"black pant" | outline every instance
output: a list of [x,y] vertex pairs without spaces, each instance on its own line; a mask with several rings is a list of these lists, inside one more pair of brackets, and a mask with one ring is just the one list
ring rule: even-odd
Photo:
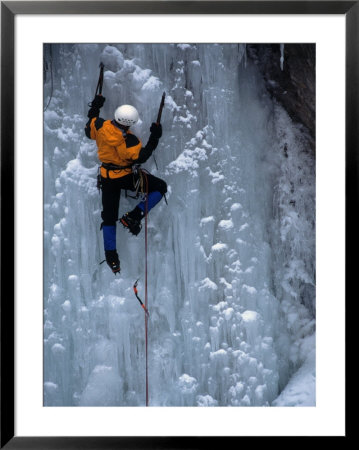
[[[135,184],[139,176],[132,173],[119,178],[113,179],[101,177],[102,188],[102,200],[103,210],[101,214],[103,222],[102,224],[107,226],[116,225],[118,218],[121,189],[126,190],[135,191]],[[167,191],[167,185],[165,181],[146,172],[144,183],[144,189],[149,193],[156,191],[160,192],[163,196]],[[148,186],[146,188],[146,178],[148,182]]]

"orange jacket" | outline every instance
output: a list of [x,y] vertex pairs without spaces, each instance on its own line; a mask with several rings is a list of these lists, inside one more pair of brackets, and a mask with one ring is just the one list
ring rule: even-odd
[[[117,127],[111,120],[105,120],[98,117],[94,117],[87,123],[87,136],[95,140],[98,148],[98,157],[101,162],[114,164],[122,167],[126,167],[134,163],[138,160],[142,144],[140,140],[133,134],[129,131],[126,132]],[[106,178],[119,178],[125,176],[133,171],[130,167],[118,170],[108,170],[101,166],[101,175]]]

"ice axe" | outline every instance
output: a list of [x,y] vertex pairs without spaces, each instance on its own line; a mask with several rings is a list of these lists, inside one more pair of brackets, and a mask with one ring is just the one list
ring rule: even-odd
[[159,125],[161,121],[162,111],[164,106],[165,100],[165,96],[166,96],[165,92],[163,92],[159,109],[157,119],[156,124]]
[[137,287],[139,279],[137,279],[133,286],[133,288],[135,295],[139,302],[141,306],[144,310],[147,316],[148,317],[149,317],[149,313],[146,307],[138,295],[138,292]]
[[[158,113],[157,118],[156,124],[159,125],[161,121],[161,118],[164,105],[165,101],[165,97],[166,95],[164,91],[162,95],[162,96]],[[156,159],[154,155],[153,153],[153,156],[156,167],[157,171],[158,169],[158,167]]]
[[98,95],[102,95],[103,79],[104,65],[101,61],[99,66],[100,68],[100,73],[98,83],[96,89],[95,96]]
[[[100,72],[98,81],[96,89],[94,99],[98,95],[102,96],[102,90],[104,77],[103,75],[104,69],[104,65],[101,61],[99,66],[100,68]],[[88,103],[89,108],[90,107],[92,107],[92,102]]]

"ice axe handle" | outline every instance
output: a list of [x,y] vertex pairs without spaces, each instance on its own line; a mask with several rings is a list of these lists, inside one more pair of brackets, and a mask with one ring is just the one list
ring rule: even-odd
[[164,91],[161,99],[161,101],[157,118],[157,122],[156,120],[157,125],[159,125],[161,121],[162,112],[164,105],[165,101],[165,97],[166,95]]
[[103,79],[104,65],[101,61],[99,66],[100,68],[100,73],[98,83],[96,89],[95,96],[98,95],[102,95]]

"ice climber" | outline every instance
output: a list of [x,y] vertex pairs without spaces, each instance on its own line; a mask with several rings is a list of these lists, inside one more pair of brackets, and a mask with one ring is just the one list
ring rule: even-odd
[[162,135],[162,129],[161,124],[153,123],[150,128],[150,138],[144,147],[140,140],[128,129],[138,121],[139,115],[135,107],[128,105],[119,106],[114,112],[114,119],[106,120],[99,117],[100,110],[106,99],[101,95],[96,95],[90,106],[88,114],[89,119],[85,128],[85,133],[88,138],[95,140],[98,148],[98,157],[101,162],[99,177],[100,186],[102,193],[102,205],[103,209],[101,213],[102,221],[101,227],[103,235],[106,262],[115,274],[120,271],[120,264],[116,244],[116,224],[117,220],[134,235],[138,235],[141,230],[141,221],[146,215],[146,200],[140,201],[135,208],[118,219],[119,205],[121,189],[135,191],[139,185],[145,186],[143,191],[148,193],[147,204],[147,212],[151,210],[161,199],[167,190],[166,182],[148,173],[143,174],[138,165],[145,162],[156,148]]

